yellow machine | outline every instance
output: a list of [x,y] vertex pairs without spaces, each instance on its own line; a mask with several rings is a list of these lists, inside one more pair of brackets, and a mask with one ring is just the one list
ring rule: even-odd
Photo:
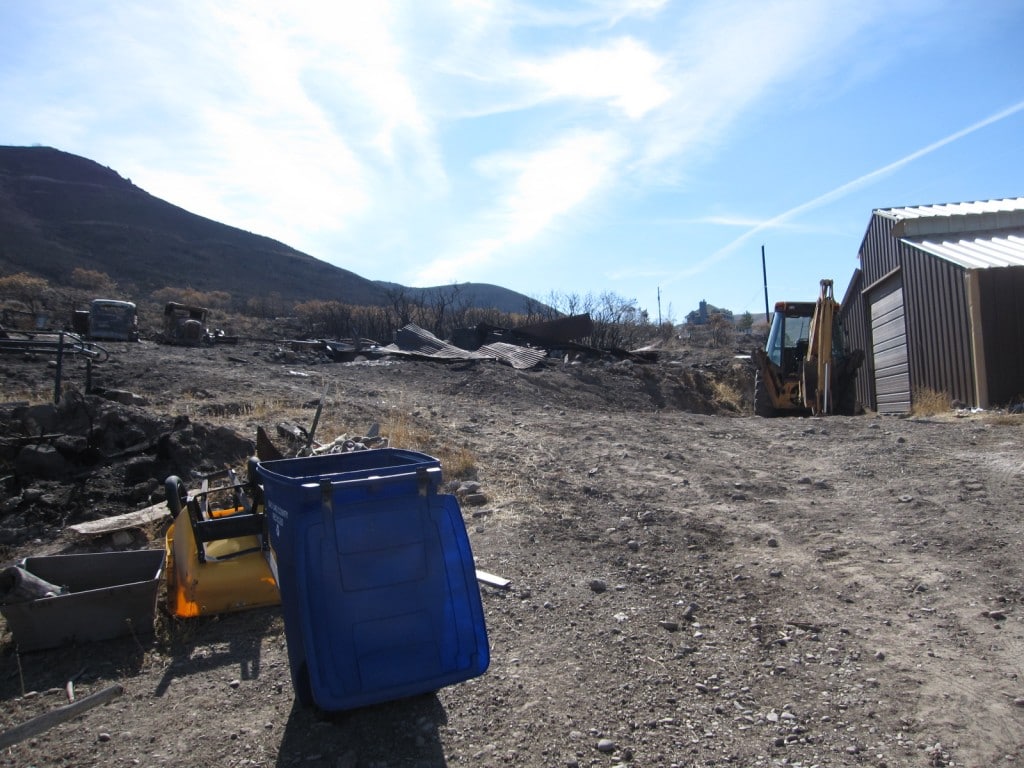
[[181,480],[173,475],[166,480],[168,503],[175,518],[166,535],[167,605],[172,614],[181,617],[192,617],[280,604],[280,594],[269,563],[270,550],[265,525],[265,517],[258,487],[234,482],[234,473],[228,472],[230,484],[210,489],[209,478],[204,479],[201,492],[189,497]]
[[756,365],[754,401],[754,413],[760,416],[774,416],[786,412],[809,412],[814,415],[836,414],[853,415],[857,411],[856,388],[856,375],[865,358],[862,350],[847,350],[838,320],[839,304],[834,300],[832,280],[820,281],[820,293],[817,302],[777,302],[766,346],[753,352]]

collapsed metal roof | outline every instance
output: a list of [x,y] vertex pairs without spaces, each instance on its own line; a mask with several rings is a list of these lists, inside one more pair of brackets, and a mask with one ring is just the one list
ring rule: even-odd
[[874,214],[893,221],[892,235],[907,244],[965,269],[1024,266],[1024,197],[1006,199],[874,210]]
[[517,369],[528,369],[540,363],[547,357],[547,353],[542,350],[498,342],[482,346],[476,351],[466,350],[438,339],[435,335],[413,324],[409,324],[396,331],[395,343],[379,349],[385,353],[449,360],[499,360],[508,364]]

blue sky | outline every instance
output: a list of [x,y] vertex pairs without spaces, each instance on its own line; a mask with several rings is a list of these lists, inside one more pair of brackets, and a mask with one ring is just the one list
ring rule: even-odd
[[150,193],[204,216],[268,236],[366,277],[422,286],[471,281],[498,284],[534,297],[613,293],[680,321],[702,299],[737,312],[764,310],[761,247],[766,249],[770,300],[814,298],[820,277],[833,277],[840,297],[857,265],[856,253],[873,208],[1024,196],[1024,6],[1017,0],[745,0],[522,2],[463,0],[340,2],[38,0],[0,3],[0,144],[52,146],[108,165]]

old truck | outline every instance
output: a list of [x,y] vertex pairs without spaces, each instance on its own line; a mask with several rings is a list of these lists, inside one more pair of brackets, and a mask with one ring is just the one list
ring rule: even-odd
[[93,299],[86,310],[73,310],[72,315],[72,331],[83,338],[91,340],[124,341],[139,341],[139,333],[137,307],[134,302],[112,299]]
[[226,335],[221,329],[209,329],[206,324],[209,310],[203,307],[188,305],[177,302],[168,302],[165,306],[162,329],[155,338],[159,343],[182,346],[196,346],[221,343],[234,344],[238,343],[238,337]]
[[786,413],[796,413],[854,415],[857,411],[856,376],[864,360],[864,351],[847,349],[838,316],[839,304],[834,300],[832,280],[822,279],[820,283],[820,293],[816,302],[777,301],[765,348],[753,351],[755,366],[754,411],[757,416],[774,416]]

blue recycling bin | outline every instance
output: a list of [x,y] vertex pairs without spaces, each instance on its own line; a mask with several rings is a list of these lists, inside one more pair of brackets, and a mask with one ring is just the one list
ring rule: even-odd
[[428,692],[481,675],[489,666],[489,647],[473,557],[457,498],[440,492],[441,462],[423,453],[397,449],[373,450],[261,462],[256,466],[264,492],[272,552],[279,587],[293,685],[299,702],[329,711],[339,711]]

